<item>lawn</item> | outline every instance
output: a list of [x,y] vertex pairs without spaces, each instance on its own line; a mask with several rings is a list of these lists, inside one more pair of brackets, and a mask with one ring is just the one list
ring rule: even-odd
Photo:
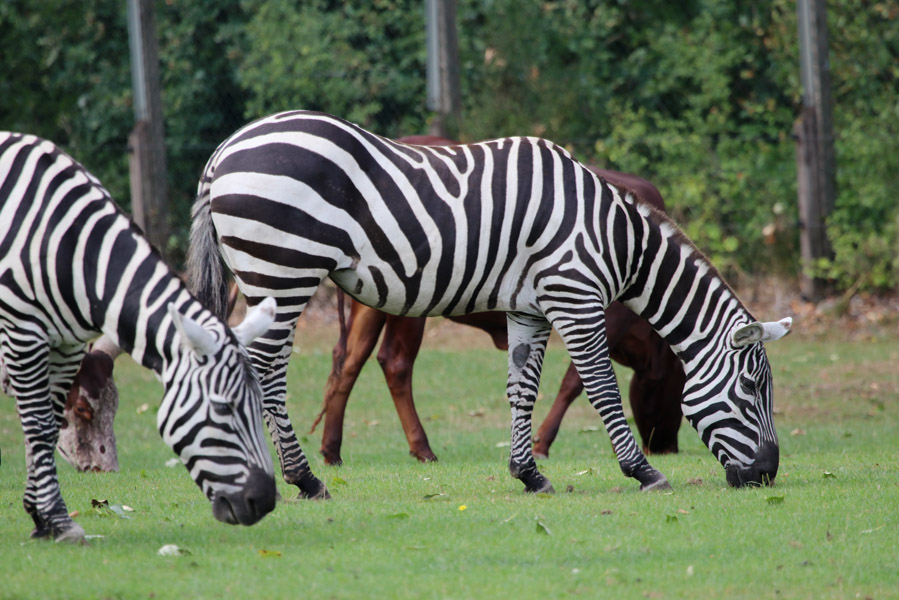
[[[173,455],[156,433],[154,409],[162,393],[153,375],[122,357],[116,365],[122,403],[116,425],[121,473],[82,475],[60,461],[60,480],[69,509],[92,538],[86,548],[28,539],[32,524],[20,506],[25,474],[22,442],[12,400],[0,401],[0,598],[553,598],[899,598],[899,340],[894,334],[848,341],[834,335],[815,338],[793,335],[770,346],[782,460],[775,487],[736,490],[726,487],[723,470],[687,424],[681,427],[679,455],[651,457],[651,462],[668,476],[674,491],[639,494],[636,482],[622,477],[598,417],[582,399],[574,405],[542,470],[555,485],[555,496],[526,495],[507,471],[509,412],[504,397],[505,356],[483,344],[437,344],[430,335],[416,364],[416,402],[440,463],[419,464],[412,460],[376,363],[367,364],[348,407],[342,467],[326,467],[318,457],[319,434],[306,433],[320,407],[321,393],[330,365],[330,340],[308,341],[291,363],[288,407],[315,472],[327,482],[334,499],[328,502],[299,501],[294,490],[279,482],[283,502],[259,524],[245,529],[215,522],[208,503],[181,466],[165,466]],[[558,344],[551,344],[536,422],[543,417],[568,362]],[[156,552],[165,544],[176,544],[186,554],[160,557]],[[91,504],[105,499],[111,508]]]

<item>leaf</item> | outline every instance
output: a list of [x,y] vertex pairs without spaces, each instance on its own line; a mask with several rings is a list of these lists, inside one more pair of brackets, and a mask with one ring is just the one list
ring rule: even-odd
[[666,523],[677,523],[679,518],[675,515],[666,515]]
[[783,496],[770,496],[766,498],[767,503],[772,505],[777,504],[782,504],[784,501],[785,497]]
[[540,520],[536,518],[536,532],[543,535],[551,535],[551,532],[547,526]]
[[578,433],[584,433],[595,432],[600,430],[600,426],[587,426],[580,429]]
[[833,473],[828,471],[824,471],[823,476],[823,478],[828,479],[832,478],[833,479],[837,478],[835,477],[837,476]]
[[332,485],[337,486],[344,486],[348,485],[346,480],[338,476],[334,476],[331,480]]
[[279,558],[282,556],[282,552],[275,550],[271,550],[261,549],[258,551],[260,558],[271,558],[269,557]]
[[443,493],[437,493],[433,494],[428,494],[423,497],[423,499],[427,501],[430,500],[437,498],[443,497],[446,495]]
[[131,519],[131,515],[125,513],[129,512],[133,512],[133,509],[124,505],[118,504],[108,505],[108,510],[115,514],[121,518]]
[[495,447],[498,448],[507,447],[511,446],[511,442],[509,441],[503,441],[495,444]]
[[187,556],[191,554],[189,550],[181,548],[176,545],[172,544],[166,544],[160,548],[157,552],[158,555],[163,556]]
[[387,516],[388,519],[392,519],[399,520],[411,518],[409,514],[405,512],[398,512],[400,513],[395,513],[388,515]]
[[595,471],[592,467],[587,469],[586,469],[576,473],[575,475],[578,476],[589,475],[593,475],[596,473]]

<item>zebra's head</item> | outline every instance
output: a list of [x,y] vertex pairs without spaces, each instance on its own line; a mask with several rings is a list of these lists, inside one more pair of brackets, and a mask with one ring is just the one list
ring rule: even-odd
[[157,419],[158,428],[165,442],[177,453],[193,479],[211,502],[214,516],[219,520],[231,524],[251,525],[274,509],[276,496],[273,465],[262,427],[262,389],[245,349],[247,344],[270,328],[274,320],[275,300],[268,298],[250,311],[244,321],[232,330],[204,311],[203,315],[208,317],[206,326],[180,313],[173,305],[169,305],[169,313],[177,330],[177,356],[163,371],[165,394]]
[[771,484],[776,477],[779,461],[779,447],[773,420],[773,384],[771,371],[763,343],[781,338],[789,332],[792,322],[790,317],[777,322],[740,324],[732,329],[719,349],[722,359],[717,361],[699,361],[688,370],[683,402],[684,415],[725,468],[728,484],[735,486]]

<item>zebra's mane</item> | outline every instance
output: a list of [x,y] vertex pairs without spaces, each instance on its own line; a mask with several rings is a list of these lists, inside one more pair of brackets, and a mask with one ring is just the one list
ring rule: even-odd
[[684,232],[674,220],[666,213],[644,200],[633,191],[623,186],[613,185],[603,179],[603,183],[619,191],[623,200],[633,205],[641,215],[645,217],[650,223],[658,227],[662,235],[666,238],[673,241],[681,247],[688,249],[690,258],[696,263],[705,267],[708,274],[718,279],[741,308],[746,309],[726,279],[708,258]]

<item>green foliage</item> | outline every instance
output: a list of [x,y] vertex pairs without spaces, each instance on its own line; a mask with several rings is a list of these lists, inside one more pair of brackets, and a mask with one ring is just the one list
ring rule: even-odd
[[[732,275],[747,271],[794,275],[799,271],[794,126],[801,105],[796,8],[792,0],[767,0],[751,3],[726,0],[690,0],[686,2],[602,0],[458,0],[458,27],[463,108],[459,137],[471,141],[506,135],[539,135],[563,144],[585,162],[641,174],[659,186],[673,215],[719,268]],[[176,263],[186,243],[189,208],[203,164],[217,144],[245,122],[274,111],[299,108],[322,110],[350,119],[386,136],[421,133],[426,130],[424,13],[422,0],[304,0],[200,0],[156,3],[171,198],[172,254]],[[125,3],[120,0],[3,1],[0,10],[0,127],[36,133],[58,142],[96,174],[125,208],[129,206],[127,140],[133,121]],[[896,2],[828,1],[838,196],[828,230],[836,256],[815,268],[847,289],[892,289],[899,283],[897,204],[892,193],[899,178],[899,155],[893,150],[899,131],[899,31],[894,25],[899,13]]]
[[899,281],[899,208],[895,191],[899,185],[899,153],[895,152],[899,133],[899,36],[895,24],[899,9],[896,3],[874,3],[862,5],[828,4],[832,47],[831,60],[834,96],[834,126],[836,134],[837,186],[838,198],[829,222],[828,233],[835,251],[835,259],[826,265],[826,272],[843,286],[878,290],[895,289]]
[[286,0],[246,0],[247,12],[253,15],[246,27],[245,53],[238,66],[239,80],[248,93],[247,116],[257,117],[281,110],[300,109],[320,110],[341,116],[388,136],[421,133],[424,127],[425,60],[424,14],[419,0],[356,0],[349,2],[314,0],[299,4]]
[[[769,2],[768,10],[724,0],[700,0],[675,7],[670,3],[655,3],[649,8],[628,3],[560,1],[522,4],[511,0],[493,0],[464,13],[463,27],[479,28],[478,34],[467,40],[464,68],[471,72],[465,118],[468,136],[474,138],[518,132],[544,136],[569,145],[580,159],[602,166],[638,173],[659,185],[670,211],[718,267],[753,270],[776,259],[794,265],[795,231],[781,232],[791,238],[780,256],[771,257],[772,249],[763,242],[762,229],[776,221],[776,212],[795,205],[794,149],[789,134],[799,97],[792,74],[797,69],[794,52],[780,36],[795,32],[791,2]],[[504,102],[488,101],[499,96]]]

